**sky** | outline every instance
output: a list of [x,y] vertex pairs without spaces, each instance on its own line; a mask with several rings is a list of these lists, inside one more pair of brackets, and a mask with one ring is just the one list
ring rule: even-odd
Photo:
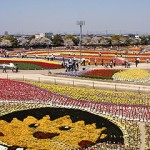
[[142,34],[150,34],[150,0],[0,0],[0,33],[2,36],[6,30],[10,34],[34,34],[46,32],[51,32],[55,34],[59,33],[72,34],[76,34],[80,32],[79,24],[78,26],[76,22],[82,20],[86,22],[82,29],[84,34],[123,34],[127,33]]

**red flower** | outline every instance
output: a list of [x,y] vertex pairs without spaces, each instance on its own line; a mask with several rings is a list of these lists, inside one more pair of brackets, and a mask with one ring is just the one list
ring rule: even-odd
[[93,145],[94,143],[91,141],[85,140],[83,140],[79,142],[78,145],[82,148],[86,148]]

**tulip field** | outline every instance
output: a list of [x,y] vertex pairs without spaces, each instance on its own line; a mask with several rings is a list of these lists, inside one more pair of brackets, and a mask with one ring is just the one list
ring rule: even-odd
[[50,61],[43,60],[39,59],[30,59],[22,58],[24,59],[18,58],[0,58],[0,63],[16,63],[20,64],[18,63],[33,64],[39,66],[43,69],[55,69],[62,68],[62,66],[60,62]]
[[[2,87],[0,91],[0,112],[1,116],[5,115],[9,113],[16,112],[22,110],[27,110],[35,108],[53,107],[58,108],[77,109],[85,111],[95,113],[93,114],[99,115],[107,119],[115,124],[120,128],[123,133],[124,137],[124,144],[114,144],[107,142],[102,143],[98,143],[94,145],[86,148],[90,150],[101,149],[116,149],[120,150],[129,149],[140,149],[141,143],[141,132],[139,126],[140,123],[145,124],[145,149],[150,149],[149,140],[150,110],[150,94],[139,94],[122,92],[118,92],[101,90],[91,89],[72,87],[66,86],[54,85],[43,83],[30,82],[28,83],[11,80],[5,79],[0,79],[0,87]],[[64,145],[63,149],[67,149],[68,147]]]
[[[116,59],[116,64],[120,65],[122,64],[122,60],[126,60],[125,59],[133,63],[134,63],[136,58],[140,58],[140,62],[143,63],[145,63],[148,58],[149,60],[150,52],[142,53],[137,52],[139,51],[133,52],[135,51],[130,50],[130,48],[124,48],[124,50],[123,51],[119,51],[112,49],[114,50],[107,49],[101,50],[103,49],[97,50],[98,49],[92,50],[94,49],[90,50],[84,49],[82,51],[82,58],[85,58],[86,60],[90,59],[91,60],[91,64],[94,64],[94,60],[96,57],[97,63],[99,66],[102,62],[103,59],[104,63],[105,64],[111,63],[110,62],[111,60]],[[34,56],[36,55],[45,58],[48,54],[50,55],[54,54],[53,55],[57,57],[72,58],[77,57],[75,58],[80,59],[80,50],[66,50],[62,49],[64,50],[34,50],[30,51],[26,50],[25,53],[26,51],[27,56]],[[11,53],[10,51],[10,56],[16,56],[17,53],[12,51]],[[125,53],[125,50],[128,50],[128,53]],[[101,53],[101,55],[98,54]]]
[[116,73],[122,70],[118,69],[112,69],[102,68],[100,69],[95,69],[89,70],[85,72],[84,72],[79,76],[84,77],[94,78],[105,79],[112,79],[112,76]]
[[111,68],[113,69],[106,68],[102,68],[100,69],[96,69],[88,70],[84,72],[83,72],[78,76],[83,77],[93,78],[104,79],[111,79],[116,81],[120,81],[121,83],[121,81],[132,82],[139,83],[137,82],[145,83],[149,81],[150,81],[150,72],[149,70],[137,69],[119,69]]

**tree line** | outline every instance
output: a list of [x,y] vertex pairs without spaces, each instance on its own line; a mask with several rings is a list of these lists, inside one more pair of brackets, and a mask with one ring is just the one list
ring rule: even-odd
[[[31,47],[36,48],[40,48],[55,47],[64,46],[69,48],[74,46],[78,46],[80,42],[80,41],[79,37],[76,37],[72,35],[67,35],[63,36],[59,34],[57,34],[55,35],[50,37],[46,37],[36,38],[34,35],[27,38],[21,37],[17,38],[12,35],[2,36],[0,39],[0,47],[3,48],[20,48],[22,47],[27,48]],[[125,36],[119,35],[112,35],[114,36],[106,37],[102,37],[92,36],[94,37],[87,36],[83,36],[81,41],[83,46],[87,46],[87,47],[91,46],[95,47],[93,46],[121,46],[140,45],[149,45],[150,43],[150,36],[141,36],[138,38]]]

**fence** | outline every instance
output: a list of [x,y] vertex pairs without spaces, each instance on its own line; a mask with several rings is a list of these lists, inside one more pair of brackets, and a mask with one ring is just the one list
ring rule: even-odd
[[28,81],[43,82],[54,84],[69,85],[75,87],[82,87],[102,89],[110,89],[116,91],[131,91],[140,93],[149,92],[150,92],[150,86],[143,85],[129,84],[118,83],[108,82],[95,81],[82,79],[68,78],[62,77],[46,76],[42,75],[36,76],[32,74],[24,75],[18,74],[16,77],[16,74],[4,74],[7,75],[2,78],[13,79],[24,81]]

